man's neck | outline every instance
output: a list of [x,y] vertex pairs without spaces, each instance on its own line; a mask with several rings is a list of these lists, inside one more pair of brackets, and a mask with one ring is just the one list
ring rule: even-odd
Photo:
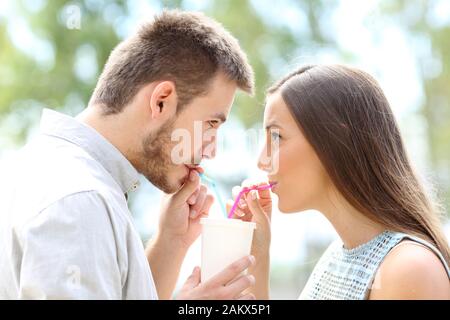
[[131,159],[129,154],[132,149],[126,134],[130,131],[130,127],[125,125],[121,116],[117,115],[110,115],[106,117],[101,115],[99,106],[89,106],[79,114],[75,118],[94,129],[112,144],[128,159]]

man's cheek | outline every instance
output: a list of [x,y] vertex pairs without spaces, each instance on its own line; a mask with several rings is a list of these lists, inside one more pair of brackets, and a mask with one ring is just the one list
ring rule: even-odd
[[214,158],[216,154],[217,144],[217,130],[208,130],[210,131],[206,131],[204,135],[203,140],[204,147],[202,151],[202,155],[207,158]]
[[191,135],[189,131],[185,129],[178,129],[172,133],[171,140],[173,144],[170,151],[170,159],[173,164],[179,164],[188,163],[191,159],[192,146],[191,139]]
[[216,154],[216,144],[214,143],[210,143],[204,148],[203,152],[203,156],[208,159],[214,158]]

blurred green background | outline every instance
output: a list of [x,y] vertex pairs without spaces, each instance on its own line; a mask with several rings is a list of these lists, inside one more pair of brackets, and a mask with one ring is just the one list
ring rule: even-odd
[[[272,82],[300,64],[309,63],[349,63],[372,73],[378,80],[386,93],[398,120],[411,158],[431,189],[435,189],[448,213],[450,204],[450,0],[372,0],[368,1],[306,0],[251,1],[239,0],[210,1],[206,0],[168,1],[42,0],[1,1],[0,2],[0,160],[6,158],[25,143],[37,130],[41,111],[44,107],[56,109],[74,116],[85,107],[108,55],[118,42],[134,31],[139,23],[150,19],[164,8],[177,8],[202,11],[220,22],[235,35],[248,55],[256,76],[256,97],[239,94],[232,112],[232,120],[224,130],[223,135],[261,126],[265,90]],[[336,235],[327,221],[315,211],[305,215],[289,216],[275,215],[273,224],[272,297],[294,299],[298,296],[309,273],[323,250]],[[131,199],[131,208],[143,240],[151,236],[157,220],[159,192],[143,180],[143,186]],[[212,166],[209,171],[222,183],[224,196],[228,194],[231,187],[254,173],[254,154],[247,154],[239,167],[229,167],[225,170]],[[182,270],[180,281],[184,281],[193,264],[198,264],[198,245],[188,257]],[[232,158],[245,153],[245,148],[224,150],[224,154]],[[450,229],[446,222],[447,236]]]

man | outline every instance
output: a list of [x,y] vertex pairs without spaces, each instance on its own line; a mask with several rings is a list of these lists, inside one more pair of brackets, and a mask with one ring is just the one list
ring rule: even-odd
[[[199,180],[201,159],[215,156],[215,132],[229,114],[237,88],[251,93],[253,86],[253,73],[236,40],[217,23],[201,14],[166,10],[114,49],[105,66],[87,108],[74,119],[51,110],[44,110],[40,134],[20,152],[13,181],[8,181],[8,194],[0,200],[7,206],[1,213],[0,298],[13,299],[170,299],[187,249],[200,234],[199,220],[208,214],[213,200]],[[241,272],[254,264],[252,256],[237,261],[208,282],[200,283],[200,271],[197,267],[178,294],[178,299],[253,299],[253,295],[242,293],[255,282],[252,276],[240,276]],[[157,234],[145,250],[135,229],[126,202],[127,194],[138,187],[138,173],[142,174],[152,183],[167,194],[163,205]],[[203,139],[185,156],[175,157],[171,133],[182,129],[194,138],[196,126],[201,128],[201,134],[211,138]]]

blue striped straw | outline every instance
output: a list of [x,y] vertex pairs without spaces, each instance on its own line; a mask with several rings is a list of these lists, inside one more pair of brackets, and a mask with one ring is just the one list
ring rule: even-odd
[[200,173],[200,177],[210,185],[214,192],[218,201],[224,216],[227,218],[228,216],[226,210],[226,208],[219,191],[216,184],[214,180],[204,174],[204,173]]

